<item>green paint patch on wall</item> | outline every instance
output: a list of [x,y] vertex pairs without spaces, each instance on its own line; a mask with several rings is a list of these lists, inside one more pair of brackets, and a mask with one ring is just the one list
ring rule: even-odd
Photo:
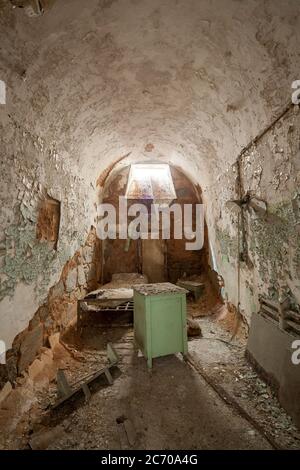
[[293,201],[286,201],[277,205],[269,206],[268,214],[265,218],[250,219],[250,244],[249,242],[250,253],[258,269],[259,274],[264,282],[269,283],[276,284],[280,278],[284,278],[288,270],[291,278],[292,274],[290,268],[299,278],[300,272],[300,241],[299,224],[299,218],[293,207]]
[[217,227],[216,230],[216,237],[219,243],[222,256],[222,261],[230,262],[230,259],[236,259],[237,257],[237,238],[235,235],[234,237],[230,236],[228,232]]
[[34,224],[28,224],[24,225],[12,225],[5,230],[5,250],[4,263],[2,269],[4,275],[4,279],[1,283],[0,290],[0,300],[7,296],[12,296],[16,286],[20,281],[29,284],[36,282],[37,290],[36,290],[38,298],[45,296],[47,290],[50,282],[51,276],[57,272],[58,266],[62,266],[70,257],[69,249],[64,250],[61,246],[58,253],[46,242],[36,240],[36,228]]

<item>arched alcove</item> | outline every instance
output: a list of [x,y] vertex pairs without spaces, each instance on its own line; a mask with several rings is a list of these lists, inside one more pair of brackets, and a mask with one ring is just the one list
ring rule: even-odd
[[[196,274],[206,274],[208,269],[209,248],[207,227],[205,222],[204,244],[200,250],[187,250],[185,244],[189,241],[184,236],[180,239],[174,239],[174,214],[171,212],[171,222],[170,239],[151,239],[150,224],[148,239],[139,240],[125,239],[105,240],[102,244],[103,253],[102,282],[110,282],[112,274],[137,272],[145,274],[150,282],[158,282],[167,281],[176,282],[180,277]],[[191,181],[182,170],[174,166],[170,166],[171,175],[176,195],[175,201],[181,208],[184,215],[184,205],[191,205],[193,212],[193,225],[195,229],[196,217],[196,204],[202,204],[201,191]],[[126,195],[130,166],[126,166],[115,172],[108,180],[104,186],[102,196],[102,203],[113,205],[118,215],[119,209],[119,198]],[[146,204],[149,209],[152,201],[146,200],[142,194],[138,199],[127,200],[128,207],[137,202]]]

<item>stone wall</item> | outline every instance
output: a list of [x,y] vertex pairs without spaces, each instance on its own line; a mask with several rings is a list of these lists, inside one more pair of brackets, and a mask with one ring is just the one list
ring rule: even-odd
[[[173,213],[171,216],[171,235],[170,240],[166,240],[165,245],[158,243],[155,250],[156,240],[150,240],[150,233],[148,242],[152,243],[154,258],[147,261],[158,265],[162,263],[164,266],[157,266],[158,276],[161,272],[164,279],[175,283],[185,272],[187,276],[195,274],[206,273],[208,266],[208,237],[206,224],[205,227],[204,248],[200,250],[185,250],[186,239],[175,240],[173,226]],[[103,258],[103,278],[104,282],[110,282],[112,274],[122,272],[141,272],[143,269],[143,248],[141,240],[121,240],[117,238],[116,240],[106,240],[103,244],[104,251]],[[197,189],[179,168],[171,167],[171,172],[175,190],[177,195],[175,202],[181,205],[188,204],[194,205],[201,201],[201,197]],[[129,168],[126,167],[112,175],[105,186],[103,194],[103,202],[112,204],[116,209],[118,215],[119,201],[119,196],[124,196],[126,190]],[[128,208],[133,202],[146,203],[146,201],[132,201],[128,200]],[[195,207],[193,210],[193,222],[195,227]],[[163,279],[155,278],[151,281],[156,282]],[[148,201],[149,209],[149,214],[151,201]],[[149,243],[146,249],[151,249]],[[160,253],[161,249],[165,253]]]
[[[45,301],[49,290],[58,280],[64,265],[84,243],[95,211],[92,202],[93,189],[86,183],[74,163],[66,153],[56,149],[55,142],[47,142],[28,131],[25,127],[8,116],[1,109],[3,118],[0,124],[2,145],[0,149],[1,157],[0,166],[2,183],[0,189],[0,193],[2,209],[0,219],[1,230],[0,237],[0,267],[1,273],[0,306],[1,337],[9,349],[15,336],[26,328],[34,313]],[[54,247],[52,240],[39,240],[37,236],[38,216],[41,203],[48,197],[60,202],[59,235]]]
[[[249,323],[253,311],[258,311],[259,303],[259,295],[263,294],[270,299],[277,299],[279,289],[283,290],[296,308],[300,303],[300,288],[299,284],[300,268],[300,144],[300,115],[298,107],[294,106],[287,111],[282,118],[257,140],[239,159],[239,165],[232,165],[205,194],[205,199],[221,208],[217,215],[215,211],[209,212],[209,228],[216,256],[218,270],[225,278],[225,288],[230,301],[238,305],[238,259],[243,250],[243,236],[247,259],[241,259],[241,288],[240,299],[242,312]],[[238,243],[238,208],[234,209],[234,205],[226,204],[230,200],[236,200],[249,194],[261,206],[259,211],[245,203],[243,210],[243,228],[240,214],[240,239]]]
[[49,336],[64,329],[76,318],[77,308],[77,300],[83,297],[88,292],[96,288],[99,280],[101,269],[101,245],[96,236],[96,229],[92,227],[84,246],[77,250],[73,257],[67,262],[63,269],[59,280],[50,290],[44,304],[39,307],[26,328],[15,337],[11,348],[7,351],[6,358],[7,365],[0,365],[0,386],[8,380],[13,381],[19,373],[27,369],[41,351],[43,346],[49,346],[48,341]]
[[[226,208],[226,200],[239,198],[235,160],[240,150],[291,100],[291,82],[299,78],[299,4],[293,0],[272,0],[261,6],[261,0],[228,0],[226,8],[218,8],[224,1],[179,0],[174,8],[174,0],[107,2],[105,9],[99,0],[58,2],[44,15],[32,18],[19,8],[13,9],[10,1],[0,0],[0,33],[1,39],[0,78],[6,85],[7,103],[0,106],[0,170],[1,174],[0,255],[0,334],[10,350],[15,337],[27,328],[35,312],[47,302],[49,290],[54,286],[60,293],[62,269],[85,243],[90,227],[94,224],[96,181],[100,173],[105,176],[114,163],[125,157],[124,164],[155,160],[180,166],[192,180],[203,188],[213,263],[224,278],[229,299],[237,306],[237,263],[238,257],[237,216]],[[268,295],[276,295],[278,277],[290,290],[289,294],[299,302],[299,258],[296,225],[298,219],[299,157],[299,118],[295,110],[279,122],[241,159],[242,193],[252,190],[266,200],[276,224],[257,219],[250,213],[245,215],[245,228],[250,263],[241,263],[241,306],[249,322],[252,311],[257,309],[258,294],[266,290]],[[60,203],[60,220],[57,247],[50,241],[36,237],[40,203],[48,197]],[[70,261],[70,273],[62,284],[69,289],[83,276]],[[39,328],[32,335],[40,345],[41,332]]]

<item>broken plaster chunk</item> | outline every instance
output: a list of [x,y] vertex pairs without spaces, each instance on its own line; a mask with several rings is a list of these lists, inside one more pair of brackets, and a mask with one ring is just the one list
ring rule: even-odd
[[93,248],[89,246],[84,246],[82,250],[83,256],[86,263],[92,263],[93,259]]
[[43,366],[43,372],[49,381],[53,380],[55,377],[55,368],[53,360],[53,354],[52,350],[48,349],[47,349],[42,353],[41,358],[41,362]]
[[34,328],[26,333],[20,347],[20,358],[19,362],[18,367],[19,372],[21,372],[27,368],[34,360],[36,356],[42,347],[43,345],[43,326],[44,325],[40,324]]
[[40,374],[42,374],[44,366],[43,362],[39,359],[37,359],[29,366],[28,371],[29,378],[34,381],[35,381]]
[[77,269],[75,268],[71,270],[70,270],[67,276],[66,281],[66,290],[67,292],[71,292],[76,288],[77,284]]
[[38,432],[32,435],[29,442],[29,445],[32,450],[45,450],[52,444],[57,440],[62,438],[64,435],[64,430],[62,426],[58,426],[56,427],[45,431],[45,430]]
[[57,345],[59,345],[60,341],[60,333],[58,332],[50,336],[49,337],[49,343],[52,350],[54,350]]
[[187,327],[188,336],[191,337],[201,337],[202,335],[201,327],[200,326],[196,320],[188,318],[187,321]]
[[93,263],[92,263],[89,268],[88,275],[87,273],[87,278],[88,282],[91,282],[95,280],[97,275],[96,265]]
[[11,392],[13,390],[12,387],[11,383],[8,380],[0,392],[0,407],[5,400]]
[[78,285],[80,286],[84,286],[86,284],[86,280],[85,273],[83,266],[79,265],[81,266],[78,266]]
[[52,349],[46,348],[42,348],[42,352],[41,359],[42,360],[46,363],[50,365],[51,363],[52,365],[53,357],[53,353]]
[[60,280],[52,289],[51,295],[55,298],[55,297],[59,297],[63,296],[64,292],[64,286],[62,280]]
[[61,324],[64,326],[66,326],[76,317],[77,313],[77,302],[73,302],[66,304],[66,305],[61,314]]

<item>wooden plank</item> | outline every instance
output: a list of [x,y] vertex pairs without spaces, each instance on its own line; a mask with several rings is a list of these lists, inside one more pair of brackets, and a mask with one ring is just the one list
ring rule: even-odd
[[273,310],[273,309],[266,305],[261,305],[261,311],[270,316],[275,320],[277,320],[279,319],[279,315],[278,311]]
[[69,395],[72,391],[72,390],[62,369],[58,369],[57,374],[57,383],[58,395],[62,397],[65,397]]
[[[89,375],[84,376],[81,380],[85,381],[78,387],[72,389],[70,385],[67,380],[63,370],[59,369],[57,373],[57,385],[60,398],[56,402],[53,406],[53,409],[57,407],[65,401],[73,396],[77,393],[81,391],[85,394],[86,401],[90,400],[91,394],[88,385],[99,377],[104,374],[109,384],[112,385],[113,383],[113,378],[110,372],[110,368],[116,365],[119,361],[119,357],[112,344],[108,342],[107,347],[107,354],[109,365]],[[75,383],[79,383],[79,381]]]
[[113,379],[111,374],[108,368],[107,367],[104,371],[106,377],[109,384],[110,385],[114,384],[113,383]]
[[286,313],[286,315],[287,319],[291,319],[295,321],[295,323],[299,323],[300,325],[300,314],[291,310],[287,310]]
[[83,387],[83,385],[86,385],[87,386],[97,378],[104,374],[104,369],[102,369],[102,370],[92,375],[86,382],[79,387],[70,391],[71,392],[66,395],[65,395],[58,400],[57,400],[53,406],[53,410],[54,409],[73,396],[80,392],[84,392]]
[[278,311],[279,303],[265,298],[266,297],[261,297],[260,299],[260,303],[264,303],[274,309]]
[[85,401],[87,402],[89,401],[91,397],[91,393],[89,388],[87,384],[86,383],[82,384],[82,387],[81,387],[84,393],[85,397]]
[[113,379],[110,373],[109,368],[115,365],[113,364],[105,368],[104,368],[94,373],[88,378],[85,380],[84,384],[81,384],[78,388],[74,389],[70,389],[70,392],[61,397],[60,399],[56,401],[52,408],[54,409],[56,408],[64,402],[69,399],[73,396],[80,392],[84,392],[83,385],[85,385],[88,387],[89,383],[90,384],[104,373],[108,381],[108,373],[111,378],[111,380],[113,384]]
[[119,362],[119,357],[116,351],[111,343],[108,343],[107,346],[107,353],[108,359],[111,365],[112,364],[117,364],[115,363]]
[[286,323],[289,329],[290,329],[295,333],[298,335],[300,335],[300,325],[291,320],[286,320]]
[[52,407],[54,409],[56,408],[69,399],[74,396],[78,393],[82,391],[82,389],[81,387],[75,390],[72,390],[69,395],[65,396],[60,399],[56,401]]

